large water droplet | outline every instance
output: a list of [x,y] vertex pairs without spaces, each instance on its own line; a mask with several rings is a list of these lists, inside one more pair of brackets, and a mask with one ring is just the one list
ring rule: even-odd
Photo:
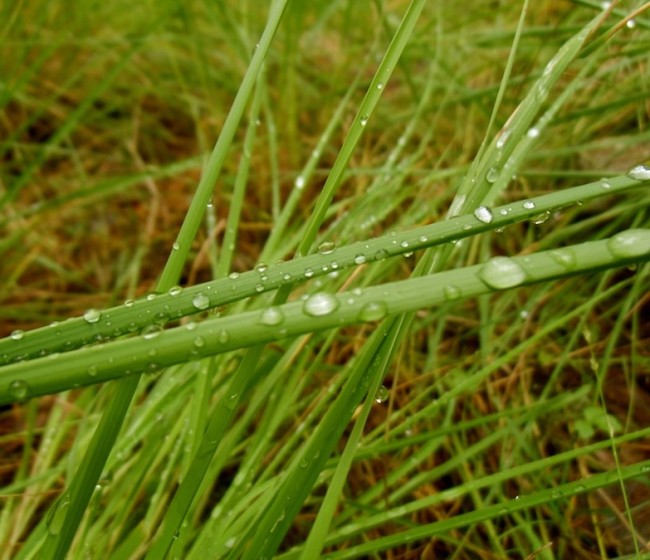
[[626,258],[641,256],[650,253],[650,230],[646,229],[631,229],[619,233],[610,238],[607,243],[608,248],[615,257]]
[[525,272],[517,262],[507,257],[494,257],[481,267],[479,273],[479,277],[490,287],[496,289],[503,289],[513,287],[522,283],[525,279]]
[[210,300],[208,296],[202,293],[199,293],[193,298],[192,303],[194,307],[200,310],[206,310],[210,305]]
[[389,390],[383,385],[381,385],[378,389],[375,395],[375,401],[378,403],[382,403],[386,401],[389,397]]
[[525,200],[522,205],[524,209],[530,210],[535,208],[535,203],[531,200]]
[[303,304],[303,312],[306,314],[314,317],[328,315],[337,309],[339,304],[338,300],[334,295],[322,292],[318,292],[308,297]]
[[8,392],[13,398],[19,401],[25,400],[29,395],[29,387],[27,383],[23,380],[14,380],[9,383]]
[[576,257],[571,249],[565,248],[565,249],[552,250],[549,254],[553,260],[568,270],[572,270],[576,265]]
[[487,182],[491,183],[495,183],[499,177],[500,174],[498,169],[494,167],[493,167],[488,170],[486,174],[486,178]]
[[644,165],[638,165],[631,169],[626,175],[631,178],[636,180],[643,181],[650,180],[650,166]]
[[445,299],[449,301],[453,301],[459,299],[461,295],[461,290],[457,287],[453,285],[446,285],[443,290]]
[[219,332],[218,337],[218,341],[222,344],[226,344],[229,340],[230,336],[227,330],[223,329]]
[[146,327],[142,330],[142,337],[146,340],[150,340],[158,336],[162,331],[162,326],[158,324],[154,325],[150,325]]
[[359,319],[363,321],[377,321],[383,319],[388,314],[388,309],[385,303],[381,301],[376,302],[370,302],[364,305],[360,310]]
[[546,222],[550,216],[550,211],[546,211],[532,218],[531,219],[532,223],[536,225],[540,225]]
[[179,286],[173,286],[173,287],[169,289],[168,293],[170,294],[168,295],[175,296],[173,297],[180,295],[182,292],[182,288]]
[[84,314],[83,316],[86,321],[87,322],[91,324],[97,323],[100,320],[101,316],[101,312],[95,309],[88,309]]
[[203,337],[199,336],[196,336],[193,342],[194,347],[199,348],[201,348],[205,346],[205,340]]
[[481,222],[487,224],[493,222],[493,215],[491,210],[487,207],[483,206],[480,206],[474,210],[474,216]]
[[16,329],[10,334],[10,338],[15,341],[17,341],[21,340],[24,336],[24,331],[20,330],[21,329]]
[[535,127],[531,127],[527,132],[527,137],[532,139],[535,138],[539,137],[540,133],[539,129]]
[[284,319],[284,315],[280,308],[276,307],[270,307],[263,310],[260,316],[259,323],[264,325],[273,326],[280,324]]
[[333,252],[335,248],[335,244],[332,242],[324,242],[319,245],[318,250],[320,254],[329,254]]
[[504,147],[511,133],[511,129],[506,129],[501,132],[501,133],[496,143],[496,147],[499,151],[500,150]]

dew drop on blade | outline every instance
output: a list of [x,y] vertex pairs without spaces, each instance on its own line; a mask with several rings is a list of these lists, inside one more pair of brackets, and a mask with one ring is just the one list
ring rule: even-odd
[[317,292],[306,299],[303,305],[303,310],[305,314],[316,317],[328,315],[337,309],[339,304],[337,299],[334,295],[322,292]]
[[481,267],[479,272],[479,276],[484,283],[490,287],[496,289],[505,289],[519,285],[524,281],[526,276],[524,270],[517,262],[510,258],[506,257],[494,257]]
[[631,229],[619,233],[610,238],[607,243],[608,248],[614,257],[623,258],[631,258],[646,255],[650,252],[650,230],[646,229]]

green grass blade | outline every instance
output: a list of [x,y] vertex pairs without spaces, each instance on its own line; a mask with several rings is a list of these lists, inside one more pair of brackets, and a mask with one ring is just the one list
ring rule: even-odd
[[429,247],[433,247],[484,232],[497,229],[572,205],[579,201],[585,202],[599,197],[619,194],[646,184],[626,176],[618,176],[515,203],[491,208],[492,221],[480,222],[472,214],[398,233],[390,237],[371,239],[340,247],[332,254],[316,254],[283,263],[269,264],[263,273],[255,270],[187,288],[172,288],[167,294],[153,295],[102,311],[90,312],[91,323],[84,317],[69,319],[65,322],[23,333],[0,340],[0,358],[6,363],[33,358],[44,353],[58,352],[136,332],[155,335],[156,327],[160,330],[165,322],[236,301],[284,286],[289,286],[328,274],[334,268],[340,270]]
[[337,294],[315,294],[304,302],[295,302],[276,307],[236,315],[156,333],[152,336],[144,334],[145,346],[139,338],[119,341],[103,346],[85,348],[68,353],[5,366],[0,379],[0,403],[17,402],[33,396],[57,392],[69,388],[100,383],[139,372],[156,372],[165,367],[191,359],[197,359],[273,340],[355,323],[378,320],[387,316],[416,310],[459,299],[549,280],[648,261],[650,229],[635,229],[621,232],[611,238],[519,257],[501,257],[482,264],[418,278],[372,287],[362,291]]

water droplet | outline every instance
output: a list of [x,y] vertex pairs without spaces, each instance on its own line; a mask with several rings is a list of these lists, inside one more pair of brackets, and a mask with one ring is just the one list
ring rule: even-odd
[[530,210],[535,208],[535,203],[531,200],[525,200],[522,205],[524,209]]
[[158,336],[162,331],[161,325],[149,325],[142,330],[142,337],[146,340],[150,340]]
[[96,365],[90,365],[87,369],[87,373],[92,377],[96,376],[98,372],[98,369]]
[[339,304],[338,300],[334,295],[322,292],[318,292],[308,297],[303,304],[303,312],[308,315],[316,317],[328,315],[337,309]]
[[504,147],[512,131],[508,129],[504,129],[501,133],[497,140],[496,145],[496,149],[500,150]]
[[474,216],[481,222],[487,224],[493,222],[493,215],[491,210],[487,207],[483,206],[480,206],[474,210]]
[[552,250],[549,254],[553,260],[568,270],[572,270],[576,265],[576,257],[572,250],[568,249],[560,249],[556,250]]
[[124,306],[128,308],[132,307],[134,304],[135,303],[134,300],[127,299],[124,303]]
[[235,280],[239,278],[240,274],[237,272],[231,272],[228,276],[231,280]]
[[29,387],[27,383],[23,380],[14,380],[9,383],[8,392],[13,398],[19,401],[23,401],[28,397],[29,393]]
[[602,179],[601,182],[601,188],[608,190],[611,188],[611,184],[606,180],[608,179]]
[[333,252],[335,248],[335,244],[332,242],[324,242],[319,245],[318,250],[320,254],[329,254]]
[[257,284],[255,287],[255,291],[258,293],[262,293],[264,290],[264,286],[261,284]]
[[21,329],[16,329],[10,334],[10,338],[15,341],[17,341],[21,340],[24,336],[24,331],[20,330]]
[[540,131],[539,129],[535,127],[531,127],[527,132],[527,137],[532,139],[535,138],[539,137],[540,133]]
[[360,310],[359,319],[363,321],[377,321],[382,319],[386,316],[388,312],[388,308],[384,302],[378,301],[380,302],[370,302],[364,305]]
[[53,535],[57,535],[61,532],[70,504],[70,498],[68,494],[66,494],[57,501],[49,512],[46,519],[46,523],[49,533]]
[[629,19],[626,23],[626,27],[629,29],[634,29],[632,28],[636,27],[636,21],[632,18],[633,19]]
[[367,123],[369,118],[368,115],[363,115],[360,119],[360,125],[362,126],[366,126]]
[[638,165],[631,169],[627,174],[627,176],[635,180],[643,181],[650,180],[650,166],[642,165]]
[[521,266],[515,261],[507,257],[494,257],[481,267],[479,273],[479,277],[490,287],[496,289],[503,289],[513,287],[522,283],[525,279],[525,273]]
[[552,491],[551,495],[553,499],[557,499],[562,497],[563,495],[562,491],[558,489],[556,489]]
[[194,338],[193,345],[197,348],[201,348],[205,346],[205,340],[203,337],[199,336],[198,336]]
[[86,321],[87,322],[91,324],[97,323],[100,320],[101,316],[101,312],[95,309],[88,309],[84,314],[83,316]]
[[378,90],[381,90],[383,87],[383,83],[380,82],[376,84],[378,85],[376,86]]
[[259,323],[264,325],[273,326],[280,324],[284,319],[284,315],[280,308],[276,307],[270,307],[263,310],[260,316]]
[[210,305],[210,300],[208,296],[202,293],[199,293],[193,298],[192,303],[196,309],[203,310],[207,309]]
[[260,273],[264,273],[268,268],[268,266],[267,264],[263,262],[260,262],[255,265],[255,270]]
[[173,286],[173,287],[169,289],[168,294],[174,297],[180,295],[182,292],[182,288],[179,286]]
[[313,269],[309,268],[306,268],[304,271],[304,276],[307,278],[311,278],[314,274],[314,273]]
[[650,230],[644,229],[631,229],[619,233],[610,238],[607,243],[608,248],[615,257],[626,258],[641,256],[650,253]]
[[493,167],[488,170],[486,174],[486,178],[487,182],[491,183],[495,183],[499,177],[499,173],[500,174],[498,169],[494,167]]
[[445,299],[449,301],[453,301],[459,299],[461,296],[461,290],[457,287],[453,285],[446,285],[443,290]]
[[648,464],[641,466],[641,472],[644,473],[650,473],[650,465],[646,465]]
[[219,332],[218,339],[219,343],[224,344],[226,344],[229,340],[229,332],[224,329],[223,329]]
[[464,205],[466,199],[466,195],[456,195],[451,204],[449,210],[449,216],[452,217],[459,215],[463,205]]
[[300,175],[295,179],[294,183],[294,187],[298,190],[302,190],[304,188],[305,184],[305,178],[301,175]]
[[375,395],[375,402],[380,403],[382,403],[386,401],[389,397],[389,390],[383,385],[381,385],[378,389]]
[[178,251],[180,248],[180,244],[178,242],[174,242],[172,246],[172,248],[174,251]]
[[146,298],[147,301],[152,301],[156,298],[157,294],[153,293],[151,293],[147,295]]
[[540,225],[547,221],[550,216],[550,211],[546,211],[532,218],[531,219],[532,223],[536,225]]

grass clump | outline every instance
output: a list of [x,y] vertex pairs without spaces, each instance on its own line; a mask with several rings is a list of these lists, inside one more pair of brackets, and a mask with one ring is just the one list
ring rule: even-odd
[[208,4],[198,1],[133,7],[119,2],[69,13],[45,2],[6,7],[0,42],[4,63],[2,137],[3,335],[0,345],[0,397],[5,461],[0,522],[2,558],[315,558],[396,557],[413,558],[642,557],[647,551],[648,442],[647,265],[650,256],[647,77],[648,21],[643,3],[540,2],[494,8],[486,1],[469,12],[452,3],[271,2],[265,10],[247,3]]

